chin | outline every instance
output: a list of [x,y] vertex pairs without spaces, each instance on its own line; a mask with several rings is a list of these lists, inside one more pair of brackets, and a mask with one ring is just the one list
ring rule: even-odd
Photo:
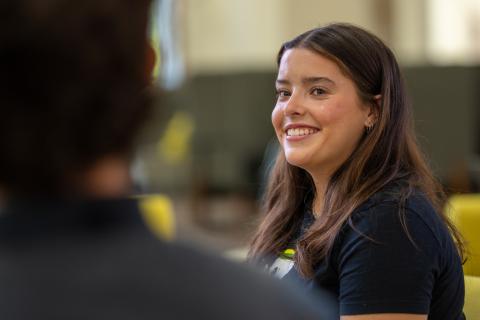
[[307,168],[310,161],[304,157],[298,155],[285,153],[285,156],[286,160],[290,165],[298,167],[304,169],[305,169],[306,166]]

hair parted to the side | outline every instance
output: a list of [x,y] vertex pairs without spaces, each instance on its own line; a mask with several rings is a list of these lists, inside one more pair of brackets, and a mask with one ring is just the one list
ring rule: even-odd
[[[351,223],[350,216],[357,207],[387,184],[399,182],[399,212],[401,221],[405,230],[409,235],[402,206],[416,188],[425,194],[451,232],[457,244],[462,260],[464,255],[464,247],[461,235],[443,212],[445,196],[442,186],[434,177],[417,143],[414,132],[411,108],[399,67],[392,51],[376,36],[358,27],[348,24],[336,23],[308,31],[283,44],[278,54],[277,62],[279,66],[283,55],[288,50],[294,48],[304,48],[330,59],[355,83],[360,99],[371,104],[375,108],[377,119],[373,127],[362,138],[353,153],[332,176],[327,187],[322,214],[298,242],[295,258],[296,267],[305,278],[313,277],[313,267],[328,254],[332,247],[336,237],[345,223]],[[275,164],[271,171],[264,201],[264,210],[266,216],[257,231],[252,241],[248,258],[255,260],[266,256],[277,255],[288,243],[301,222],[306,199],[310,193],[315,192],[315,186],[309,174],[303,169],[290,165],[286,160],[283,150],[279,150]],[[381,98],[379,104],[375,99],[379,94]]]
[[145,68],[146,64],[147,32],[151,0],[82,0],[78,1],[60,0],[4,0],[0,5],[0,113],[0,186],[9,193],[15,195],[61,194],[72,191],[69,179],[70,174],[80,172],[105,155],[128,156],[137,132],[147,117],[150,105]]

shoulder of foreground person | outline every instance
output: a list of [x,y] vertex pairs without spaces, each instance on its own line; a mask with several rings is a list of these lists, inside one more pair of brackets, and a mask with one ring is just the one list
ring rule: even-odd
[[165,242],[158,239],[136,220],[120,215],[108,215],[97,211],[87,219],[85,215],[60,215],[38,215],[36,211],[31,214],[3,216],[2,224],[8,231],[0,239],[0,319],[143,319],[311,319],[339,319],[329,316],[329,304],[322,298],[314,300],[297,292],[294,287],[287,287],[259,272],[204,251],[181,244]]
[[[229,261],[212,253],[183,244],[176,243],[169,246],[170,264],[171,268],[184,273],[180,282],[185,283],[181,287],[201,297],[199,303],[205,305],[205,301],[217,301],[219,316],[231,319],[338,319],[336,302],[329,295],[319,292],[314,295],[307,295],[304,291],[292,284],[288,284],[277,280],[250,265]],[[172,279],[173,283],[179,279]]]

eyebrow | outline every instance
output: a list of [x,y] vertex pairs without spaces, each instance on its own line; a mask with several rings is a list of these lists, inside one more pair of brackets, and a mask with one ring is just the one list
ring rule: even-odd
[[[333,85],[335,85],[335,82],[332,80],[326,77],[306,77],[301,80],[303,84],[312,84],[320,82],[327,82]],[[276,79],[276,84],[286,85],[290,84],[290,81],[285,79]]]

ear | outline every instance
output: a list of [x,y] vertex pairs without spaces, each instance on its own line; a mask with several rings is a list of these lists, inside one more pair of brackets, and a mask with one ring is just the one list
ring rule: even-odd
[[374,126],[378,119],[379,113],[380,107],[381,109],[382,100],[382,96],[379,94],[373,97],[373,101],[368,108],[368,112],[367,117],[365,123],[365,127],[370,128]]

